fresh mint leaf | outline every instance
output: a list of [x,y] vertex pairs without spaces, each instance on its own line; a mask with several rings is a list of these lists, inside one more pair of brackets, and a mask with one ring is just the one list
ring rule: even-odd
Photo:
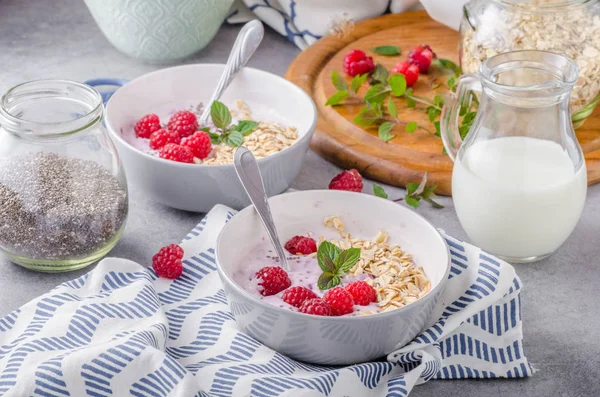
[[336,260],[336,269],[339,271],[346,272],[351,269],[360,258],[361,250],[360,248],[350,248],[341,252],[338,256]]
[[327,241],[323,241],[319,246],[317,252],[317,259],[319,267],[325,272],[331,272],[332,274],[336,273],[336,267],[335,263],[337,258],[341,252],[341,250],[333,244]]
[[445,207],[441,204],[437,202],[430,198],[423,198],[423,200],[427,202],[435,208],[437,209],[441,209]]
[[463,125],[459,126],[459,132],[461,139],[463,139],[464,140],[468,134],[470,127],[471,126],[466,125]]
[[472,111],[464,115],[464,116],[461,123],[462,125],[466,125],[471,126],[478,112]]
[[433,122],[441,113],[440,110],[433,106],[429,106],[427,109],[427,113],[428,115],[429,121]]
[[427,170],[424,174],[420,183],[415,190],[411,195],[412,197],[417,196],[422,194],[426,186],[427,181],[428,177],[428,173]]
[[234,147],[238,147],[242,145],[243,141],[243,135],[238,131],[232,131],[227,134],[227,135],[225,139],[225,143],[230,146]]
[[379,126],[378,133],[379,138],[385,142],[389,141],[395,137],[395,135],[391,134],[391,131],[394,125],[393,123],[389,122],[384,122]]
[[442,108],[444,104],[444,99],[442,95],[440,94],[436,94],[434,97],[434,104],[440,108]]
[[433,185],[425,188],[421,196],[423,200],[427,202],[433,206],[435,208],[444,208],[444,206],[434,201],[433,198],[437,198],[437,196],[434,192],[437,187],[437,185]]
[[387,96],[389,95],[390,89],[382,84],[376,84],[369,89],[365,95],[364,100],[366,103],[373,104],[379,103],[384,101]]
[[210,111],[212,121],[214,125],[218,128],[223,129],[227,128],[231,122],[231,115],[229,109],[223,103],[218,101],[214,101],[211,106],[211,113]]
[[216,145],[222,143],[222,135],[210,132],[209,130],[208,133],[211,139],[211,143]]
[[419,186],[419,184],[417,183],[409,183],[407,184],[406,185],[406,195],[408,196],[412,196],[413,194]]
[[353,78],[351,82],[351,88],[352,92],[357,93],[358,93],[359,89],[363,86],[366,81],[368,77],[368,74],[361,74],[363,75],[358,75]]
[[332,83],[337,90],[340,91],[348,90],[348,85],[346,81],[337,71],[333,71],[332,74]]
[[245,136],[251,133],[257,128],[259,123],[255,121],[249,120],[241,120],[237,125],[232,128],[232,130],[240,132],[243,136]]
[[435,132],[435,136],[441,137],[441,126],[440,121],[436,121],[435,123],[434,121]]
[[389,74],[388,70],[382,65],[381,64],[377,64],[373,72],[372,77],[372,84],[384,84],[387,82]]
[[393,95],[397,97],[403,96],[406,92],[406,88],[407,88],[405,76],[401,74],[394,74],[389,77],[388,84],[390,85]]
[[325,104],[325,106],[333,106],[338,105],[345,100],[349,96],[349,92],[347,90],[343,90],[337,92],[330,97]]
[[425,201],[429,203],[435,208],[443,208],[443,206],[432,199],[437,197],[434,192],[437,187],[436,185],[432,186],[426,186],[427,181],[428,177],[428,172],[425,172],[421,181],[419,184],[415,183],[410,183],[406,185],[406,191],[405,200],[407,204],[415,208],[419,206],[421,200]]
[[199,129],[199,131],[203,131],[204,132],[210,133],[210,129],[209,127],[206,127]]
[[409,122],[405,127],[405,131],[409,133],[412,133],[416,131],[418,127],[418,124],[415,122]]
[[441,68],[446,69],[454,73],[459,73],[460,67],[455,63],[449,60],[445,59],[437,58],[437,61],[435,61]]
[[456,77],[451,77],[447,82],[447,84],[451,91],[455,91],[457,87]]
[[388,195],[384,188],[378,185],[374,184],[373,185],[373,191],[375,196],[386,199],[388,198]]
[[372,47],[372,51],[380,55],[389,56],[401,55],[401,51],[397,46],[389,45],[383,45],[385,46],[380,46],[373,48]]
[[416,102],[409,96],[407,96],[406,99],[407,107],[410,108],[415,108],[416,106]]
[[419,199],[407,195],[406,197],[405,195],[405,200],[406,204],[416,209],[419,207]]
[[318,279],[317,284],[320,290],[322,291],[330,289],[340,284],[341,282],[340,277],[330,272],[327,271],[322,273]]
[[378,112],[373,109],[365,107],[353,118],[354,123],[360,126],[369,126],[375,124],[379,119]]
[[390,115],[395,119],[399,118],[398,117],[398,113],[396,105],[391,96],[390,98],[388,98],[387,108]]

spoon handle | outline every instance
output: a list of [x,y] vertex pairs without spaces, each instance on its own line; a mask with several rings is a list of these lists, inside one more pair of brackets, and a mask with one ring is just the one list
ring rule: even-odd
[[280,259],[281,266],[288,272],[289,268],[284,250],[279,239],[273,219],[259,168],[255,158],[251,152],[246,147],[241,147],[236,150],[234,157],[234,166],[237,174],[244,188],[255,208]]
[[200,126],[205,126],[208,121],[210,114],[211,106],[213,102],[219,100],[223,93],[238,73],[247,63],[258,47],[262,40],[264,35],[264,28],[262,24],[259,20],[252,20],[244,25],[238,34],[226,64],[224,71],[212,96],[206,105],[200,117],[199,122]]

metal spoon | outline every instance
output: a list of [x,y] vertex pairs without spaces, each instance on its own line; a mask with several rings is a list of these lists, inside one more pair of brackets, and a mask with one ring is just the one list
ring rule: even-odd
[[251,152],[246,147],[239,147],[234,154],[234,166],[237,174],[244,188],[256,210],[279,257],[281,267],[289,272],[289,267],[284,250],[280,242],[275,225],[273,221],[262,177],[255,158]]
[[262,23],[258,20],[252,20],[244,25],[238,34],[231,51],[222,75],[212,96],[206,105],[199,119],[199,124],[204,127],[207,123],[210,115],[211,106],[213,102],[219,100],[222,94],[238,73],[247,63],[254,53],[263,39],[264,33],[264,28]]

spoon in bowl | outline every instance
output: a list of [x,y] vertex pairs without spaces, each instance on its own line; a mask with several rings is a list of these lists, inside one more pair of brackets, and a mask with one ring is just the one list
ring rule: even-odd
[[206,126],[210,115],[212,103],[220,99],[223,93],[239,72],[247,63],[254,53],[262,41],[264,34],[264,28],[262,23],[258,20],[252,20],[244,25],[238,34],[231,51],[222,75],[212,96],[206,105],[198,121],[200,126]]
[[234,167],[239,178],[243,186],[259,216],[279,257],[280,265],[284,270],[289,271],[289,265],[287,261],[284,249],[280,242],[275,225],[273,221],[269,204],[262,177],[256,160],[252,153],[245,147],[239,147],[234,154]]

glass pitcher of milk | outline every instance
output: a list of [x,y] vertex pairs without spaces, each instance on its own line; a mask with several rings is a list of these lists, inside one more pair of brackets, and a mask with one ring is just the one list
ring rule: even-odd
[[[452,178],[452,195],[458,218],[472,242],[487,251],[511,262],[522,263],[537,261],[550,255],[562,245],[574,229],[582,212],[587,190],[587,176],[583,153],[575,136],[569,112],[570,93],[578,78],[578,64],[564,56],[544,51],[519,51],[497,55],[484,62],[476,73],[461,76],[454,100],[447,100],[442,112],[441,133],[446,150],[455,163]],[[478,99],[477,115],[463,141],[459,127],[460,115]]]

